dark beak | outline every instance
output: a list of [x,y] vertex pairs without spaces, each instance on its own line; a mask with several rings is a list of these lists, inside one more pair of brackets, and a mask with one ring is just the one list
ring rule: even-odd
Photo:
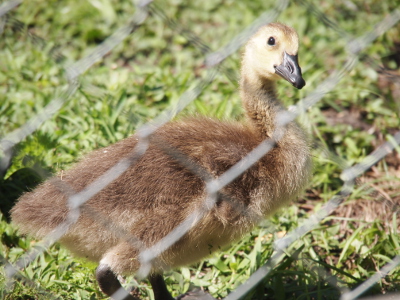
[[275,66],[275,72],[283,78],[287,80],[289,82],[295,87],[299,89],[303,88],[306,84],[304,78],[303,80],[301,69],[298,63],[298,56],[296,55],[290,55],[285,52],[284,53],[283,62],[280,66]]

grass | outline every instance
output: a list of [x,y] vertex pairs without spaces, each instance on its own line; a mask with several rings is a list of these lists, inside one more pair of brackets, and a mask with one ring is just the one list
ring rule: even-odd
[[[181,94],[205,76],[206,71],[202,66],[205,57],[193,44],[168,26],[160,16],[150,16],[140,28],[82,76],[80,88],[62,108],[36,131],[15,147],[13,161],[0,181],[1,215],[0,230],[0,254],[4,261],[14,262],[31,248],[38,246],[37,241],[19,235],[8,221],[8,211],[20,194],[51,174],[66,169],[91,150],[108,145],[132,134],[136,128],[154,118],[163,110],[177,103]],[[167,283],[174,296],[184,292],[192,285],[204,287],[215,297],[224,297],[242,283],[271,257],[275,240],[294,230],[340,190],[343,183],[339,177],[343,169],[359,162],[385,141],[390,139],[400,126],[399,78],[400,26],[395,25],[363,51],[359,62],[330,93],[298,119],[313,139],[314,174],[311,184],[298,201],[259,226],[238,243],[197,265],[168,273]],[[358,179],[357,186],[344,204],[317,227],[293,244],[279,263],[259,285],[247,295],[245,299],[339,299],[340,289],[356,287],[371,276],[400,252],[398,208],[400,201],[400,154],[394,151]],[[89,54],[103,40],[128,22],[135,9],[130,1],[25,1],[11,13],[0,41],[0,127],[3,135],[18,128],[53,99],[62,94],[66,87],[64,67]],[[300,63],[308,86],[299,92],[283,82],[278,89],[284,103],[289,107],[313,90],[336,69],[343,65],[348,55],[345,48],[348,38],[363,35],[399,5],[399,1],[368,1],[341,2],[329,0],[318,3],[318,9],[350,36],[324,25],[303,1],[293,1],[278,19],[296,28],[301,38]],[[0,268],[0,297],[6,299],[52,299],[52,295],[64,299],[107,299],[99,292],[94,275],[95,264],[71,256],[66,250],[56,244],[44,252],[9,283]],[[175,1],[157,1],[165,15],[196,34],[213,50],[219,49],[259,16],[260,12],[274,7],[273,1]],[[243,119],[237,83],[221,73],[181,115],[204,114],[224,119]],[[393,292],[400,290],[400,269],[396,268],[369,290],[368,295]],[[240,53],[235,53],[223,64],[234,79],[238,76]],[[129,277],[126,281],[140,288],[141,296],[152,298],[148,284]],[[54,60],[54,46],[65,56],[63,60]],[[23,21],[23,27],[17,27],[11,20]]]

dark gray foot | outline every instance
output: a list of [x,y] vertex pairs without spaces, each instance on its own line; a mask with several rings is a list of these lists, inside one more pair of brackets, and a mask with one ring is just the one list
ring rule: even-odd
[[203,290],[197,288],[195,289],[187,292],[177,297],[176,300],[217,300],[214,298],[209,294],[204,292]]
[[129,300],[139,300],[138,298],[134,297],[124,290],[121,285],[115,274],[111,270],[109,266],[105,264],[100,264],[96,270],[96,278],[98,282],[99,286],[103,293],[112,298],[113,294],[118,295],[118,299]]

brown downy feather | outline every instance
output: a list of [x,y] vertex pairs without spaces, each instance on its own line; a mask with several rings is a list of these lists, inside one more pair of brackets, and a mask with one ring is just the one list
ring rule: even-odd
[[[260,39],[264,39],[273,33],[289,54],[297,54],[298,48],[297,36],[292,29],[276,24],[262,28],[250,41],[245,51],[242,64],[241,94],[248,118],[247,124],[224,122],[204,117],[186,119],[169,123],[157,130],[150,140],[150,146],[143,156],[118,178],[85,203],[78,220],[59,241],[76,254],[92,260],[107,263],[116,274],[136,272],[139,266],[137,255],[142,248],[151,246],[168,234],[192,213],[204,206],[206,194],[203,174],[217,178],[244,157],[262,141],[272,135],[275,129],[275,117],[282,107],[275,94],[274,82],[277,78],[273,68],[257,69],[256,64],[281,63],[282,55],[277,55],[262,48]],[[298,195],[307,183],[311,173],[311,162],[307,140],[302,130],[294,121],[287,125],[282,138],[266,155],[231,183],[219,192],[217,202],[194,227],[170,248],[161,254],[159,258],[161,265],[176,267],[193,263],[237,239],[250,230],[262,218],[269,215]],[[119,161],[130,154],[137,143],[136,135],[112,145],[93,152],[63,174],[62,178],[53,178],[40,185],[37,189],[22,196],[12,211],[12,221],[19,226],[21,232],[41,238],[49,234],[56,227],[66,220],[69,211],[66,202],[68,196],[83,189]],[[186,155],[193,168],[198,165],[198,172],[188,169],[185,164],[173,157],[168,149]],[[137,246],[127,241],[119,232],[132,235],[141,241]],[[109,226],[105,228],[99,217],[109,220]],[[258,55],[257,51],[268,51],[272,55]],[[66,189],[66,184],[74,190]]]

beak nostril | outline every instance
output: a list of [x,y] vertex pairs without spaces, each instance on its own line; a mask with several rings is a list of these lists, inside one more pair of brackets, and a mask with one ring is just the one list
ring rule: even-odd
[[293,65],[289,63],[288,66],[287,66],[290,73],[293,74],[294,70],[294,69]]

